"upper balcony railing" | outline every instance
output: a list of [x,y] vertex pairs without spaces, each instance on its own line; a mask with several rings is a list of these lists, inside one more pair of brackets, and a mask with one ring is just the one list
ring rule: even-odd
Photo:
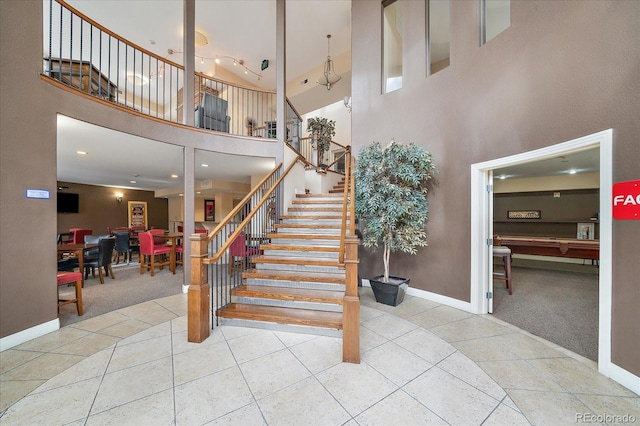
[[[183,90],[186,79],[183,65],[161,57],[125,39],[82,14],[61,0],[44,1],[43,64],[43,74],[68,86],[123,108],[163,120],[235,135],[270,138],[277,138],[276,119],[276,92],[229,83],[198,73],[193,76],[194,88],[194,100],[185,104],[193,106],[195,113],[194,123],[183,123]],[[299,143],[301,124],[301,118],[287,100],[286,125],[286,141],[294,146]]]

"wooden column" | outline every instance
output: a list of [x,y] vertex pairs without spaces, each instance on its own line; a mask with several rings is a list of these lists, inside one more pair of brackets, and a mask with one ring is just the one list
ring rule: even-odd
[[190,236],[191,246],[191,278],[188,290],[188,342],[200,343],[209,337],[211,328],[210,321],[211,313],[210,300],[210,287],[207,281],[207,275],[208,265],[202,262],[207,256],[208,235],[204,234],[193,234]]
[[360,303],[358,293],[358,250],[359,240],[356,236],[352,235],[345,238],[345,257],[346,289],[345,296],[343,300],[343,362],[360,364]]

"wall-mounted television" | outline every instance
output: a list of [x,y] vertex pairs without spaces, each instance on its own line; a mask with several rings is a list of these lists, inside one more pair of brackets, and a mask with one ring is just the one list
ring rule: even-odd
[[57,213],[79,213],[79,194],[75,193],[71,193],[57,192]]

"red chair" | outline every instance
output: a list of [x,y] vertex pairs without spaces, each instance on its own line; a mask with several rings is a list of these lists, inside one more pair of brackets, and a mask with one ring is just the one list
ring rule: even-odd
[[[232,275],[234,271],[239,268],[241,272],[245,270],[248,257],[260,254],[259,249],[246,246],[246,239],[245,232],[241,231],[229,247],[229,275]],[[236,266],[238,256],[240,265]]]
[[71,243],[76,244],[84,244],[84,239],[85,235],[92,235],[92,231],[91,229],[79,228],[70,228],[69,231],[72,234]]
[[183,232],[184,229],[183,226],[179,225],[177,227],[177,232]]
[[194,232],[197,234],[208,234],[208,230],[206,229],[199,228],[194,230]]
[[144,268],[149,269],[151,276],[154,276],[155,267],[157,266],[161,271],[165,265],[170,266],[170,261],[168,257],[163,260],[156,261],[156,257],[163,255],[170,255],[172,248],[169,246],[160,246],[154,244],[154,238],[152,232],[140,232],[138,235],[140,246],[140,274],[144,274]]
[[58,296],[58,314],[60,309],[60,306],[71,303],[76,303],[78,315],[83,316],[82,296],[82,272],[57,271],[57,286],[58,288],[63,285],[74,283],[75,285],[75,298],[71,299],[60,299]]
[[[167,241],[163,238],[158,237],[154,237],[153,241],[155,246],[162,246],[166,245]],[[162,229],[151,229],[147,231],[153,235],[164,235],[166,232]]]

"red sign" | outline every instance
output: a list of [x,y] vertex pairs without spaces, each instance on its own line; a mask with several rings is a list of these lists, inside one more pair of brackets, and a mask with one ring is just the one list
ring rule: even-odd
[[614,184],[612,193],[613,201],[613,219],[630,220],[640,220],[640,180],[635,181],[619,182]]

